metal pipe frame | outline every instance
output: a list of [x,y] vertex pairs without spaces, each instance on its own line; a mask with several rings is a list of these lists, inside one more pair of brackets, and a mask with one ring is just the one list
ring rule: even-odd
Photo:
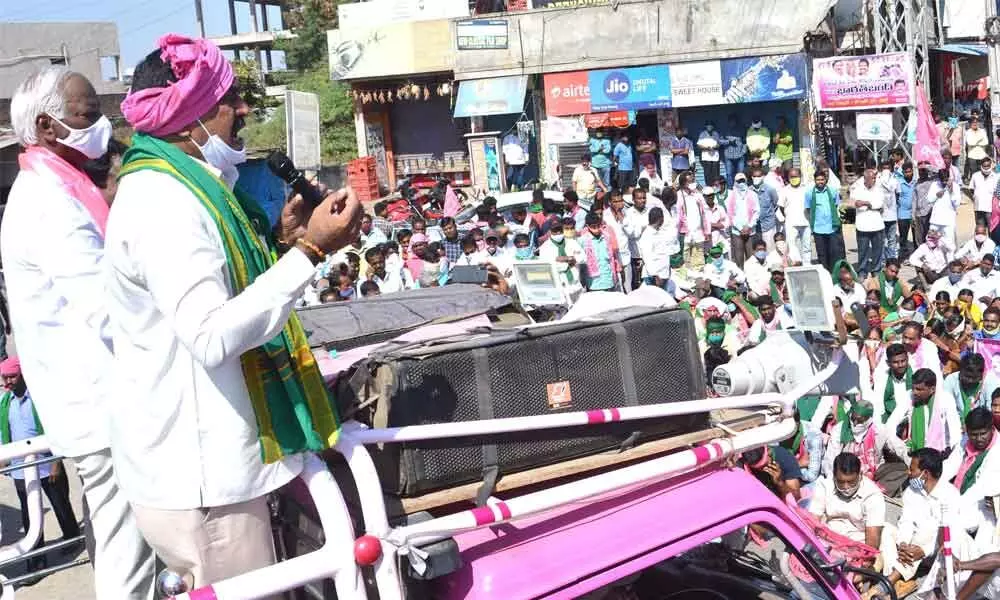
[[302,475],[315,504],[326,540],[322,547],[310,553],[172,597],[176,600],[250,600],[279,594],[318,579],[333,577],[338,600],[363,600],[367,597],[359,569],[353,557],[354,531],[346,504],[339,488],[325,464],[316,455],[307,453]]
[[[783,417],[790,417],[795,401],[824,382],[835,372],[844,358],[843,352],[836,349],[829,365],[788,392],[589,411],[538,416],[369,430],[356,423],[345,423],[336,449],[344,455],[358,488],[367,534],[378,538],[383,552],[374,566],[379,595],[383,600],[402,598],[400,578],[394,572],[397,556],[417,551],[416,546],[523,517],[544,513],[572,502],[608,494],[659,479],[685,473],[743,451],[785,439],[793,434],[797,423],[788,418],[687,450],[588,478],[416,524],[389,529],[380,483],[364,444],[452,438],[570,426],[594,426],[606,423],[706,412],[726,408],[750,408],[773,404],[781,405]],[[176,596],[174,600],[253,600],[286,591],[315,580],[333,576],[340,600],[365,600],[366,595],[353,554],[353,523],[342,495],[326,466],[314,455],[309,455],[302,475],[314,501],[326,539],[324,546],[317,551]]]

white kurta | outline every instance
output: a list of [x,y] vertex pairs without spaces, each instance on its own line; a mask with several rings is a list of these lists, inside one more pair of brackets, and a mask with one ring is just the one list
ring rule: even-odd
[[240,363],[240,355],[277,335],[288,319],[293,304],[312,277],[313,265],[303,253],[293,248],[238,296],[229,287],[225,252],[215,224],[197,198],[180,182],[160,172],[140,171],[123,177],[109,218],[106,253],[109,270],[107,295],[115,348],[115,383],[110,401],[111,445],[120,486],[130,501],[143,507],[175,510],[226,505],[247,501],[271,492],[294,478],[301,471],[301,456],[293,456],[268,466],[262,463],[256,420]]
[[106,405],[111,392],[112,351],[105,292],[104,245],[98,229],[88,211],[53,181],[22,169],[15,180],[4,213],[0,242],[12,325],[23,373],[30,386],[34,402],[54,451],[65,456],[78,457],[107,448]]

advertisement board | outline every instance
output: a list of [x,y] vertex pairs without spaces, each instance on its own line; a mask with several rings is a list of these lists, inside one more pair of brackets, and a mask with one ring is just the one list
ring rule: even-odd
[[587,75],[590,94],[591,112],[604,112],[626,110],[664,108],[672,106],[671,99],[671,79],[669,70],[666,65],[591,71]]
[[763,102],[796,99],[804,97],[808,89],[808,83],[806,71],[806,58],[804,54],[792,54],[725,60],[721,62],[721,72],[724,102],[729,103]]
[[506,77],[460,81],[454,112],[454,117],[467,117],[500,114],[521,113],[524,108],[524,100],[527,84],[527,76],[512,76]]
[[673,64],[669,66],[669,73],[672,107],[683,107],[717,105],[723,103],[721,68],[719,61],[700,62]]
[[591,109],[590,91],[588,83],[588,73],[584,71],[548,74],[544,75],[545,104],[546,112],[549,116],[572,116],[590,113]]
[[813,82],[814,96],[819,110],[853,110],[871,108],[888,108],[914,105],[914,74],[910,55],[906,53],[890,53],[877,55],[855,56],[838,56],[813,60]]
[[318,171],[321,166],[321,150],[319,100],[317,94],[307,92],[287,90],[285,94],[286,126],[287,154],[294,164],[301,170]]
[[892,141],[893,135],[892,113],[856,113],[856,126],[857,136],[859,140],[888,142]]

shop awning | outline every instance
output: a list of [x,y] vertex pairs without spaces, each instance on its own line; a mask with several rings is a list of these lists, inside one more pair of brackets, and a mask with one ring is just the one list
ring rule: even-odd
[[945,44],[931,49],[942,52],[972,56],[986,56],[988,53],[988,47],[984,44]]
[[454,112],[454,117],[467,117],[519,113],[523,111],[524,101],[527,85],[527,75],[460,81]]

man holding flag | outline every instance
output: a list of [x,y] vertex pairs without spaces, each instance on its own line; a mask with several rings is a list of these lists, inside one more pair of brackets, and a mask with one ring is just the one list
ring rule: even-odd
[[315,265],[359,235],[361,206],[349,189],[330,194],[314,209],[296,195],[284,207],[276,236],[258,205],[234,185],[246,153],[238,134],[250,109],[241,97],[229,62],[213,42],[168,33],[135,69],[131,90],[122,105],[123,114],[136,130],[130,150],[124,155],[119,191],[109,217],[106,250],[109,308],[114,340],[116,384],[111,404],[111,443],[119,484],[134,509],[141,533],[170,570],[190,573],[198,588],[275,562],[266,495],[296,477],[302,468],[302,452],[324,450],[335,443],[339,424],[293,305],[313,276]]

